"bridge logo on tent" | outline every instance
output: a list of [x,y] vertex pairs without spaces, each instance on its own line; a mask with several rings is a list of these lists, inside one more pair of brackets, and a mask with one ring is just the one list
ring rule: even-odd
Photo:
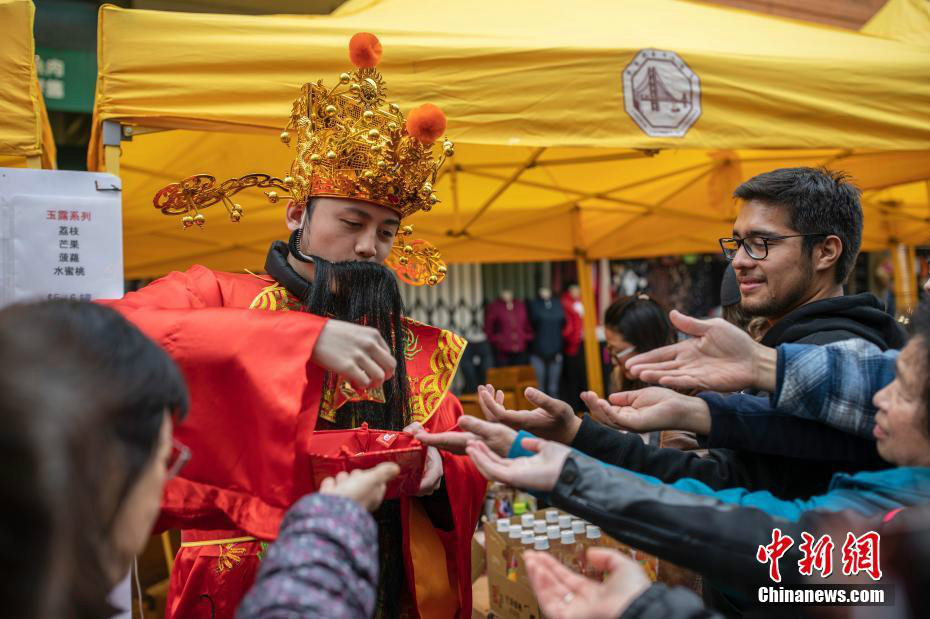
[[639,51],[623,72],[622,83],[625,110],[641,129],[648,135],[654,137],[683,137],[701,115],[700,79],[684,61],[674,52],[649,49]]

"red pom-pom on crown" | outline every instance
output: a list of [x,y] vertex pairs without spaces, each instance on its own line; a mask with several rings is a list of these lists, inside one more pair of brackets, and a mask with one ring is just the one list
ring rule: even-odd
[[365,32],[356,33],[350,40],[349,45],[349,56],[351,61],[356,67],[363,68],[372,68],[378,65],[382,56],[382,47],[378,38],[373,34]]
[[406,127],[407,133],[425,145],[431,145],[446,131],[447,118],[440,108],[433,104],[426,103],[410,111],[406,121]]

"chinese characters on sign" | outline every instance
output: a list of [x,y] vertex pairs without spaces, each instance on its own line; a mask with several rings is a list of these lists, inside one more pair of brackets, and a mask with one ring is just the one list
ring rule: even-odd
[[[58,265],[53,268],[53,276],[58,277],[83,277],[87,275],[85,267],[81,265],[79,249],[80,249],[80,227],[77,222],[92,222],[92,212],[86,211],[46,210],[46,221],[65,222],[73,222],[75,225],[57,225],[58,231]],[[79,299],[84,300],[85,295],[89,301],[90,295],[80,294]],[[55,298],[51,294],[48,298]],[[73,299],[76,295],[71,295]]]
[[[873,580],[878,581],[882,576],[879,553],[880,535],[872,530],[859,536],[848,533],[841,549],[842,573],[846,576],[854,576],[864,572]],[[833,550],[835,546],[830,535],[824,535],[818,539],[804,531],[801,535],[802,540],[798,547],[803,557],[798,561],[799,573],[810,577],[816,569],[824,579],[833,573]],[[775,582],[781,582],[779,560],[794,544],[794,539],[775,527],[772,533],[772,542],[758,547],[756,558],[759,563],[769,564],[769,577]]]
[[86,300],[121,297],[123,293],[123,277],[120,191],[101,191],[100,187],[118,187],[119,179],[107,174],[56,170],[0,169],[0,306],[13,302],[43,299],[63,299]]

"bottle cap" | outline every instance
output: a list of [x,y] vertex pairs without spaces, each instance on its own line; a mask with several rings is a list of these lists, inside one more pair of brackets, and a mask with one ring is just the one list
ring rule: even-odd
[[521,543],[525,545],[529,545],[534,544],[534,535],[532,531],[527,530],[523,530],[521,536]]
[[573,533],[577,536],[584,535],[586,530],[584,521],[578,519],[572,520],[572,526],[571,528]]
[[569,530],[562,530],[560,534],[560,540],[563,545],[567,545],[574,544],[575,540],[574,533]]
[[522,528],[518,525],[511,525],[511,526],[508,532],[508,537],[511,539],[520,539],[522,534]]
[[521,517],[521,524],[523,528],[529,528],[533,526],[535,521],[533,514],[522,514]]
[[569,529],[571,526],[571,516],[567,515],[560,515],[558,519],[558,524],[561,529]]
[[498,533],[506,534],[509,530],[511,526],[509,520],[502,518],[496,519],[496,529]]
[[549,550],[549,541],[547,537],[543,536],[536,536],[534,542],[534,549],[538,551]]
[[560,528],[556,525],[549,525],[547,528],[547,538],[554,540],[558,540],[560,537]]
[[592,525],[587,525],[586,530],[586,534],[587,538],[592,539],[597,539],[601,537],[601,532],[599,527]]
[[538,535],[543,535],[546,533],[547,527],[546,521],[542,519],[535,519],[533,526],[534,532]]
[[558,520],[559,516],[558,510],[552,509],[547,509],[545,515],[546,521],[550,524],[558,524]]

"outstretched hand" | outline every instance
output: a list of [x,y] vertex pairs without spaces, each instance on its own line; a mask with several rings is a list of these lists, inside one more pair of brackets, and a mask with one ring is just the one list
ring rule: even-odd
[[583,392],[581,397],[588,407],[593,418],[603,424],[621,430],[640,433],[669,430],[683,430],[705,435],[710,433],[711,419],[709,409],[705,401],[699,398],[684,395],[669,389],[657,387],[649,387],[643,389],[611,394],[607,400],[601,399],[593,392]]
[[596,569],[609,574],[607,580],[602,582],[585,577],[571,570],[548,554],[534,551],[525,551],[523,555],[529,580],[539,602],[543,615],[551,619],[614,619],[621,616],[631,603],[650,586],[649,579],[637,562],[615,550],[604,548],[588,548],[586,555],[587,564]]
[[484,442],[469,442],[466,452],[483,475],[491,481],[497,481],[528,490],[550,491],[555,487],[566,459],[571,451],[568,447],[553,441],[546,441],[536,438],[525,438],[522,442],[523,447],[537,454],[533,456],[508,459],[497,455]]
[[758,344],[744,331],[720,318],[698,320],[674,310],[670,314],[671,321],[678,330],[693,337],[687,340],[637,355],[626,361],[626,366],[634,376],[647,383],[653,383],[675,389],[694,389],[720,391],[738,391],[752,387],[774,392],[776,350]]
[[499,423],[488,422],[469,415],[462,415],[457,424],[462,431],[450,431],[433,434],[423,430],[415,434],[415,438],[425,444],[457,454],[464,455],[469,441],[482,441],[497,455],[506,456],[510,449],[517,434],[515,430]]
[[325,478],[321,484],[319,493],[340,496],[356,501],[367,511],[374,512],[380,505],[386,491],[387,483],[399,474],[400,468],[396,463],[388,462],[383,462],[372,468],[368,469],[357,469],[350,472],[340,472],[334,477]]
[[512,428],[527,431],[539,437],[569,445],[574,438],[581,424],[581,420],[567,403],[549,396],[536,388],[526,388],[525,397],[538,408],[531,410],[507,410],[503,405],[502,393],[498,391],[499,397],[495,398],[495,388],[491,385],[479,387],[478,394],[480,407],[487,420],[503,423]]

